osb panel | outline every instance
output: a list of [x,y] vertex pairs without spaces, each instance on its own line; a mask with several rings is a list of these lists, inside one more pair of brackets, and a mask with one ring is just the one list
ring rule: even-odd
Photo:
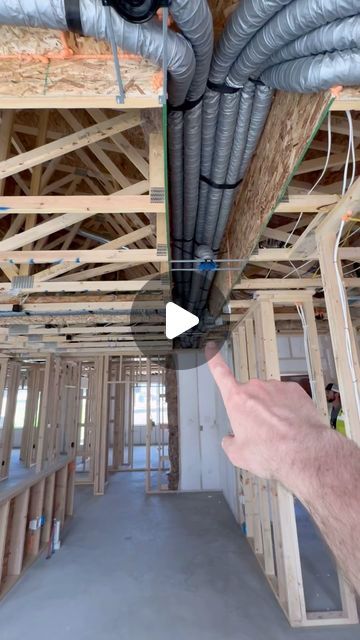
[[[89,58],[73,59],[60,59],[64,52],[64,36],[60,31],[0,26],[0,96],[105,96],[117,95],[118,91],[115,79],[114,66],[109,45],[91,38],[67,35],[67,42],[74,56],[80,55],[89,56]],[[147,96],[160,95],[159,68],[140,57],[124,55],[119,51],[119,56],[124,86],[128,96]]]
[[223,30],[225,24],[228,18],[234,10],[239,3],[239,0],[209,0],[209,5],[213,16],[214,22],[214,26],[215,38],[219,38]]
[[[245,179],[236,197],[222,248],[222,255],[234,259],[247,259],[253,251],[264,227],[269,220],[278,200],[286,186],[293,172],[302,159],[331,102],[331,96],[328,91],[317,94],[297,94],[278,92],[275,98],[263,133]],[[239,265],[239,271],[219,272],[215,280],[215,285],[225,298],[229,297],[232,288],[241,275],[241,269]],[[212,310],[218,312],[218,305],[214,295],[211,301]]]

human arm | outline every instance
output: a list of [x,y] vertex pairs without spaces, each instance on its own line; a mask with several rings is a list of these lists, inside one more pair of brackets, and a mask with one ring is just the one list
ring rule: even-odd
[[277,480],[298,497],[311,514],[345,574],[360,594],[360,449],[352,442],[329,428],[317,411],[311,399],[297,383],[288,382],[251,380],[248,384],[239,384],[214,346],[210,343],[206,348],[206,354],[210,368],[224,401],[234,435],[223,439],[222,445],[227,456],[234,465],[261,477]]

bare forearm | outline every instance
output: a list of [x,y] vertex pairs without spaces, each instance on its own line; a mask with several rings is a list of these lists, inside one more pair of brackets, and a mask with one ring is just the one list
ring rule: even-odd
[[290,464],[279,471],[279,478],[283,484],[295,494],[310,512],[340,566],[359,594],[360,591],[360,450],[355,444],[328,428],[320,429],[315,431],[300,448],[293,449],[288,458]]
[[345,574],[360,594],[360,448],[346,438],[330,429],[323,421],[310,398],[298,384],[289,382],[252,380],[244,385],[238,383],[221,357],[210,343],[207,347],[207,356],[210,368],[221,392],[229,417],[233,433],[223,439],[222,446],[231,463],[262,478],[275,478],[298,497],[309,510]]

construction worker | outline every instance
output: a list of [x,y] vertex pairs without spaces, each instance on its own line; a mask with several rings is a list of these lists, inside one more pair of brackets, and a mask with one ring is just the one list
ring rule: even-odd
[[328,428],[312,401],[300,385],[290,382],[252,380],[245,384],[238,383],[213,342],[207,344],[206,353],[209,367],[222,396],[232,429],[232,434],[225,437],[222,442],[223,450],[233,465],[266,479],[277,480],[298,498],[310,512],[346,576],[360,595],[360,503],[358,498],[360,489],[360,448],[351,440]]
[[337,419],[342,407],[340,395],[338,386],[334,383],[329,383],[325,388],[327,401],[332,405],[331,409],[330,418],[330,424],[333,429],[337,429]]
[[343,411],[341,407],[336,420],[336,430],[340,433],[346,436],[345,416]]

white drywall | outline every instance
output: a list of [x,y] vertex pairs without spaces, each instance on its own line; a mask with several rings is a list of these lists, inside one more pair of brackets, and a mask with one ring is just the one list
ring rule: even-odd
[[180,489],[184,491],[191,490],[217,490],[221,489],[219,473],[219,438],[216,420],[216,410],[215,399],[218,391],[206,365],[200,365],[199,354],[195,349],[181,353],[177,357],[179,422],[180,444]]

